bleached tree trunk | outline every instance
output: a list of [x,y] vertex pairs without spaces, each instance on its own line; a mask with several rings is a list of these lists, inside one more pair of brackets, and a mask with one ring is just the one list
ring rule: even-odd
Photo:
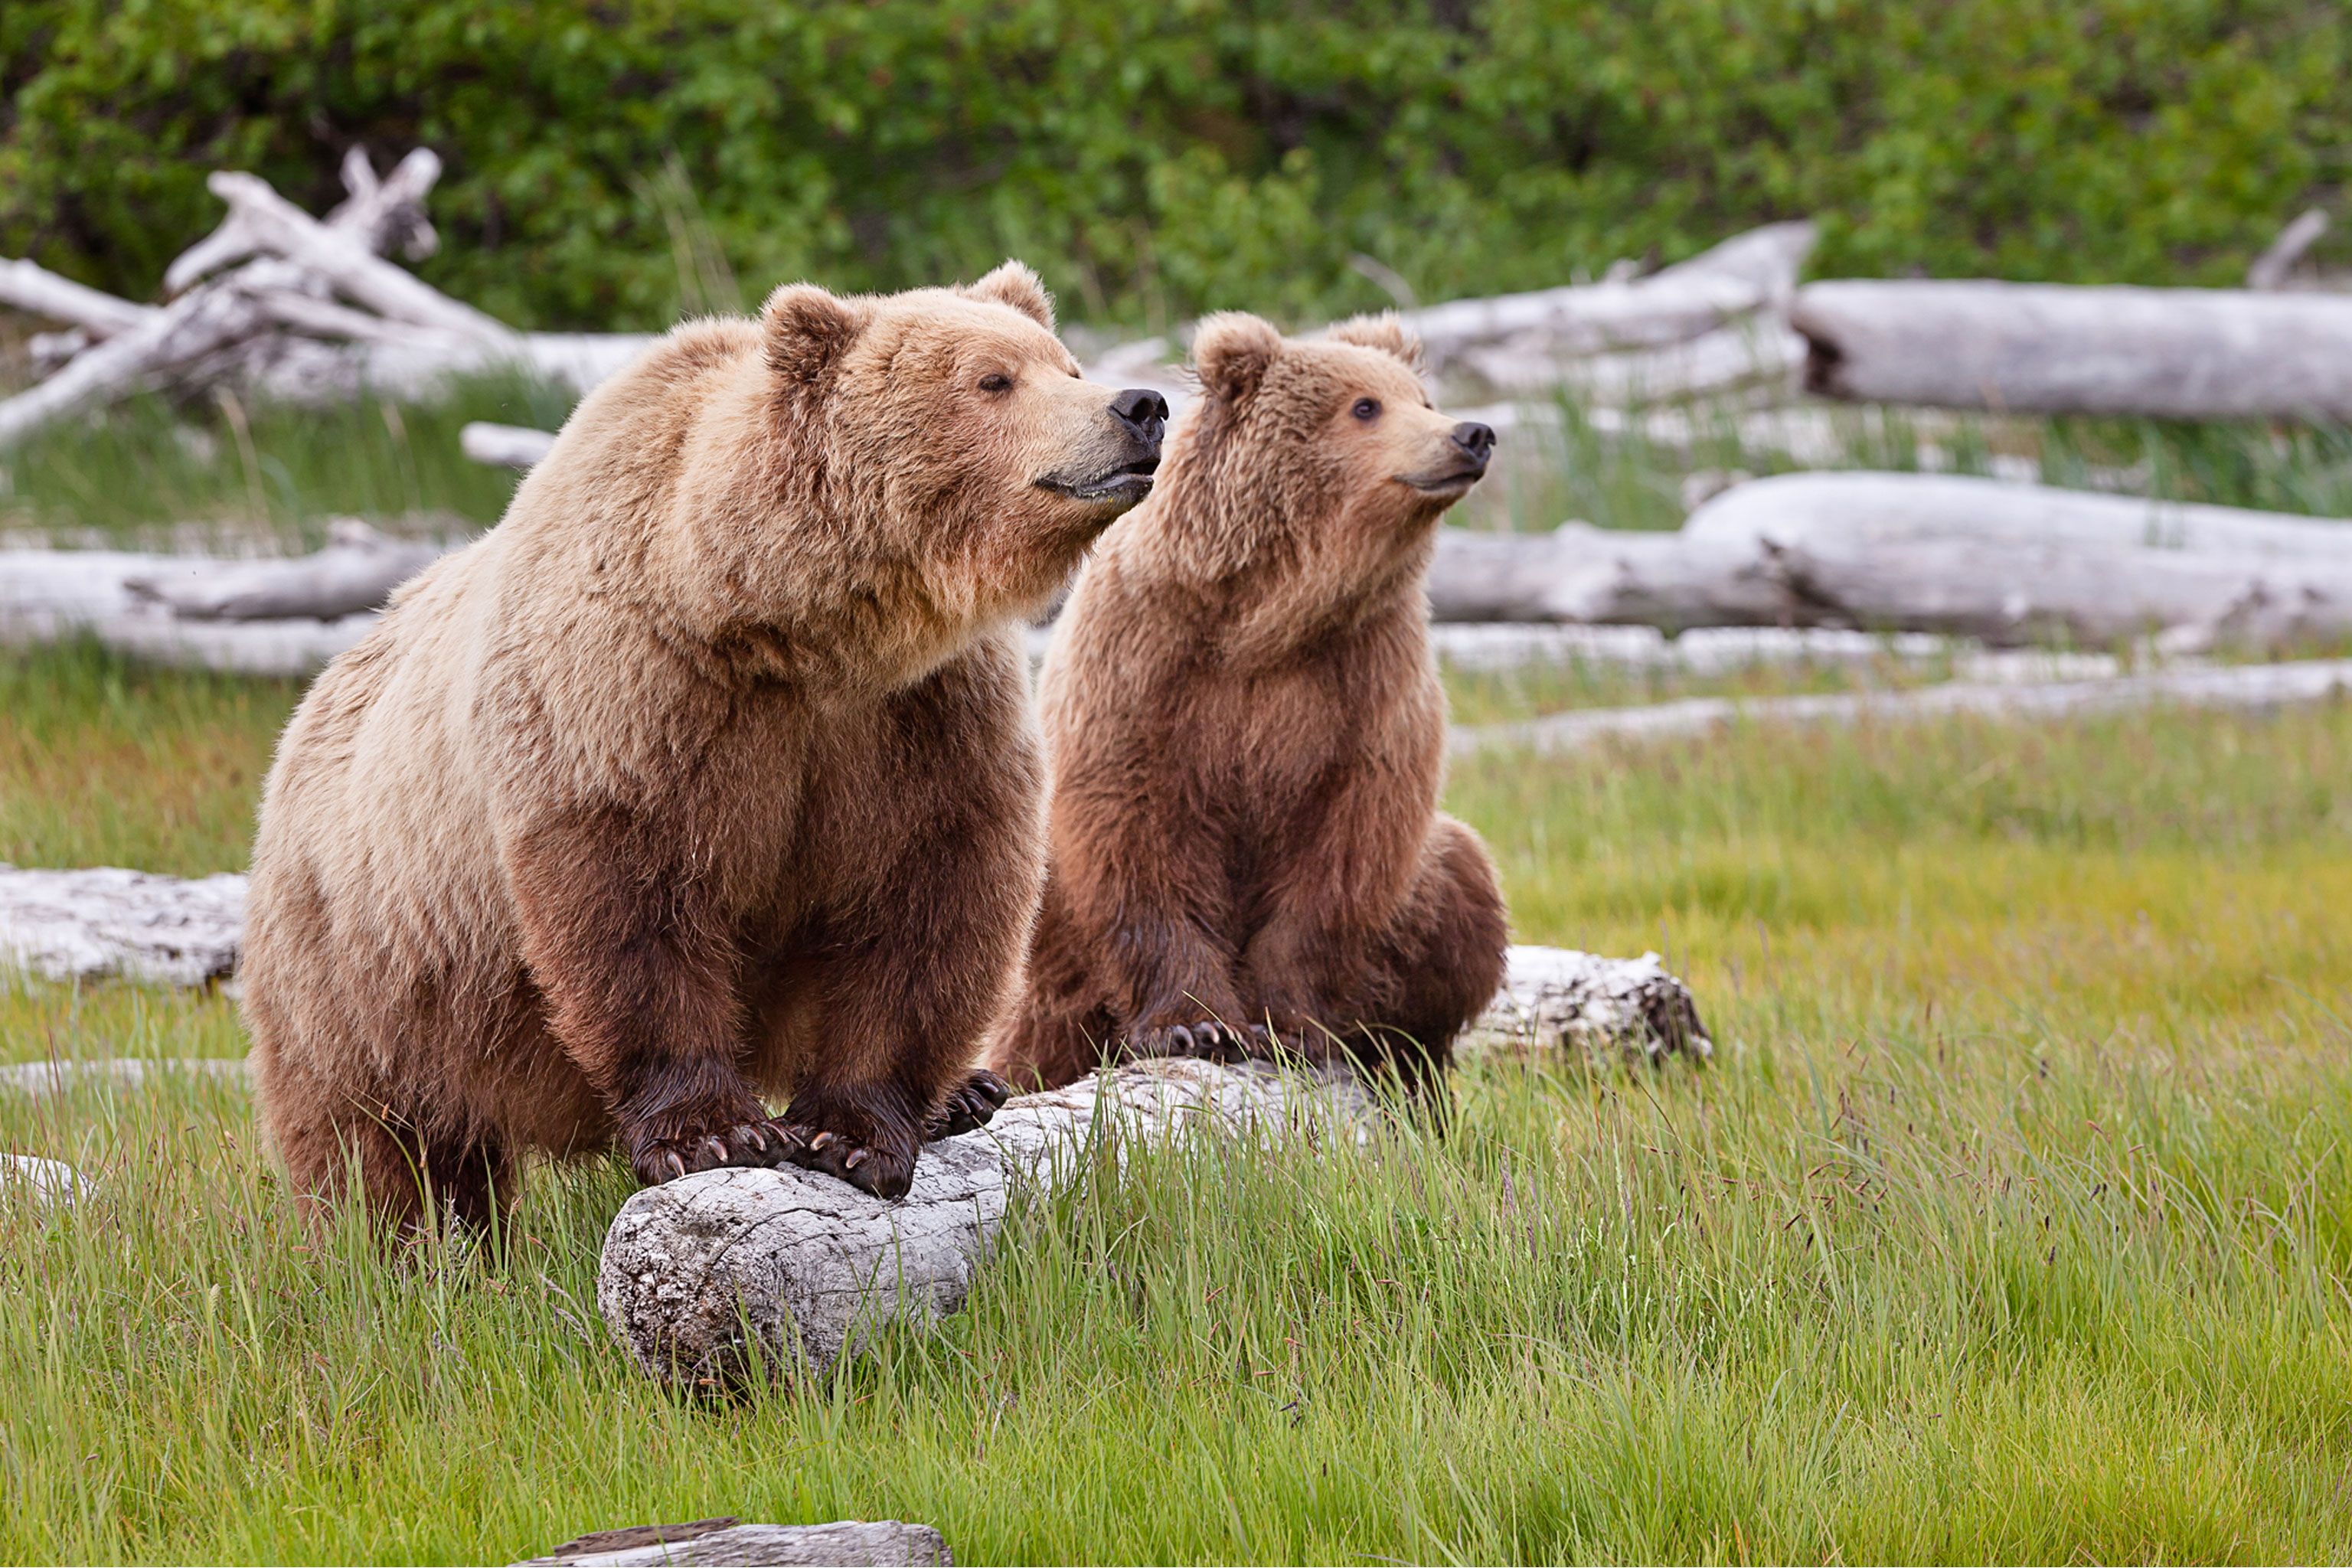
[[328,547],[295,559],[240,562],[174,561],[172,566],[125,576],[122,585],[135,597],[162,605],[181,619],[242,622],[274,619],[334,620],[383,607],[394,588],[446,552],[441,542],[390,539],[356,519],[331,523]]
[[2235,509],[2162,502],[1948,475],[1793,474],[1737,486],[1706,501],[1676,533],[1615,532],[1572,523],[1544,536],[1443,534],[1430,584],[1433,614],[1441,620],[1647,625],[1669,630],[1727,626],[1843,626],[1967,637],[2002,646],[2053,637],[2096,645],[2161,632],[2180,650],[2225,644],[2266,650],[2352,633],[2352,524]]
[[135,304],[47,271],[30,260],[0,260],[0,304],[34,315],[70,323],[81,329],[91,341],[100,341],[133,328],[155,313],[153,308]]
[[1997,281],[1840,281],[1813,283],[1797,290],[1790,321],[1810,343],[1804,384],[1815,394],[1865,402],[1927,405],[2000,412],[2136,416],[2194,420],[2283,417],[2340,421],[2352,417],[2352,297],[2305,293],[2020,284]]
[[[1007,1105],[988,1127],[927,1146],[906,1199],[887,1204],[828,1177],[795,1169],[710,1171],[638,1192],[612,1222],[600,1269],[599,1305],[608,1324],[648,1374],[689,1387],[731,1384],[762,1370],[768,1376],[822,1372],[891,1322],[925,1327],[961,1309],[1005,1211],[1009,1187],[1024,1180],[1053,1185],[1077,1173],[1091,1139],[1114,1127],[1122,1137],[1169,1138],[1193,1125],[1286,1144],[1367,1138],[1380,1112],[1371,1095],[1344,1070],[1317,1077],[1186,1059],[1142,1061]],[[1619,1052],[1643,1059],[1679,1050],[1703,1058],[1711,1047],[1687,991],[1649,955],[1628,962],[1525,947],[1513,950],[1510,978],[1475,1032],[1482,1044],[1530,1051]]]
[[1818,236],[1809,221],[1770,225],[1736,237],[1702,254],[1647,277],[1452,302],[1405,313],[1403,321],[1420,336],[1432,372],[1443,374],[1467,348],[1514,342],[1557,355],[1588,355],[1616,350],[1657,348],[1711,333],[1750,313],[1783,306]]
[[1454,730],[1448,747],[1457,756],[1489,751],[1574,752],[1612,741],[1649,742],[1701,736],[1734,724],[1907,723],[1965,715],[1995,719],[2068,718],[2164,705],[2256,711],[2352,698],[2352,660],[2315,660],[2228,667],[2189,667],[2089,679],[2041,682],[1953,682],[1894,692],[1853,692],[1745,700],[1701,698],[1630,708],[1572,710],[1526,721]]

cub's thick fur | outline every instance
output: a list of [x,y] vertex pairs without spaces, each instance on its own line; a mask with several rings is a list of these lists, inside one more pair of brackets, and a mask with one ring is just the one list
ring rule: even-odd
[[1288,342],[1255,317],[1223,314],[1202,323],[1194,348],[1203,395],[1175,435],[1155,495],[1104,538],[1066,609],[1043,676],[1042,710],[1053,777],[1050,871],[1023,994],[997,1026],[989,1061],[1017,1085],[1061,1085],[1097,1066],[1107,1054],[1262,1053],[1274,1045],[1318,1059],[1345,1050],[1417,1086],[1450,1060],[1451,1039],[1494,994],[1503,976],[1507,921],[1491,863],[1473,832],[1438,811],[1446,710],[1427,640],[1423,584],[1441,514],[1485,472],[1493,431],[1437,414],[1417,376],[1417,350],[1391,318],[1353,321],[1316,342]]
[[[1043,768],[1025,700],[1018,623],[1050,600],[1099,531],[1150,487],[1165,404],[1081,381],[1033,273],[1011,263],[971,288],[850,300],[805,285],[778,289],[760,318],[686,324],[583,402],[490,534],[414,580],[367,637],[321,675],[289,726],[267,786],[248,898],[244,997],[266,1124],[298,1190],[314,1205],[340,1195],[353,1167],[383,1219],[415,1222],[428,1192],[478,1222],[509,1195],[526,1150],[570,1155],[620,1143],[647,1182],[719,1164],[803,1163],[887,1196],[905,1192],[924,1132],[984,1121],[1006,1090],[971,1067],[982,1029],[1014,974],[1041,880]],[[771,1120],[761,1095],[790,1095],[786,1115]]]

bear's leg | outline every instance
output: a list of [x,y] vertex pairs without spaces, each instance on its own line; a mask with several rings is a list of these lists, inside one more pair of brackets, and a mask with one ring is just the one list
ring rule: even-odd
[[1362,1032],[1360,1049],[1396,1074],[1405,1089],[1419,1089],[1450,1064],[1453,1038],[1482,1012],[1503,984],[1508,939],[1507,910],[1491,861],[1475,834],[1457,820],[1440,813],[1433,823],[1407,899],[1378,947],[1364,1016],[1375,1022]]
[[462,1224],[488,1232],[511,1207],[519,1194],[519,1162],[504,1142],[491,1138],[431,1143],[425,1148],[424,1171],[435,1205],[446,1206]]
[[257,1086],[265,1130],[284,1167],[300,1215],[315,1237],[332,1229],[334,1211],[357,1181],[372,1221],[390,1234],[421,1226],[425,1214],[421,1181],[425,1172],[415,1138],[384,1105],[367,1105],[278,1051],[257,1047],[255,1053]]
[[641,1182],[654,1184],[720,1165],[773,1165],[786,1157],[786,1139],[745,1080],[734,943],[696,877],[689,850],[671,842],[657,814],[609,809],[545,819],[513,836],[505,853],[530,975],[546,1001],[551,1027],[562,1050],[610,1105],[622,1143]]
[[919,889],[924,907],[920,921],[875,911],[887,924],[830,952],[819,981],[825,1006],[807,1042],[783,1125],[787,1159],[887,1198],[902,1197],[910,1185],[919,1143],[983,1124],[1013,1091],[994,1071],[971,1067],[974,1047],[1003,995],[1026,913],[1025,900],[1009,896],[1003,879],[955,863],[971,850],[966,845],[932,853],[924,877],[908,870],[905,887]]
[[1024,1091],[1058,1088],[1086,1076],[1107,1059],[1118,1031],[1117,1022],[1104,999],[1057,879],[1050,872],[1033,935],[1023,983],[997,1020],[984,1058],[988,1067]]

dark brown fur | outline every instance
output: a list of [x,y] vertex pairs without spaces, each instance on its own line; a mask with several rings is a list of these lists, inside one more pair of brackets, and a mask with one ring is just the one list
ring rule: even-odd
[[[509,1196],[526,1151],[572,1155],[620,1144],[646,1181],[715,1165],[795,1161],[892,1196],[906,1190],[922,1136],[985,1119],[1003,1091],[971,1068],[978,1039],[1013,975],[1042,879],[1042,776],[1017,631],[1145,481],[1084,500],[1066,493],[1156,455],[1156,434],[1113,414],[1111,391],[1078,380],[1033,276],[1009,266],[971,289],[844,300],[806,286],[779,290],[761,321],[689,324],[584,402],[495,531],[410,584],[368,638],[322,674],[289,727],[267,789],[249,894],[244,992],[266,1123],[299,1194],[332,1200],[354,1165],[383,1218],[415,1222],[428,1193],[479,1222]],[[791,1098],[772,1121],[761,1097]]]
[[1452,1038],[1494,994],[1502,979],[1507,923],[1491,864],[1473,832],[1439,811],[1446,709],[1428,644],[1423,582],[1440,515],[1475,480],[1492,434],[1438,416],[1415,374],[1415,350],[1391,320],[1349,322],[1321,342],[1286,342],[1256,318],[1224,315],[1203,323],[1194,347],[1204,394],[1173,438],[1156,495],[1106,535],[1066,608],[1044,676],[1042,709],[1054,778],[1049,876],[1023,993],[996,1028],[989,1061],[1018,1085],[1066,1083],[1111,1055],[1287,1050],[1320,1060],[1344,1050],[1417,1085],[1449,1060]]

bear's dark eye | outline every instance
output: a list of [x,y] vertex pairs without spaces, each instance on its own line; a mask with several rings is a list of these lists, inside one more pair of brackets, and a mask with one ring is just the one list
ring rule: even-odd
[[1380,402],[1374,398],[1365,397],[1356,401],[1350,412],[1357,420],[1368,422],[1377,417],[1382,409]]
[[1010,390],[1013,384],[1012,379],[1005,374],[992,373],[982,377],[979,383],[980,389],[988,393],[1001,393]]

